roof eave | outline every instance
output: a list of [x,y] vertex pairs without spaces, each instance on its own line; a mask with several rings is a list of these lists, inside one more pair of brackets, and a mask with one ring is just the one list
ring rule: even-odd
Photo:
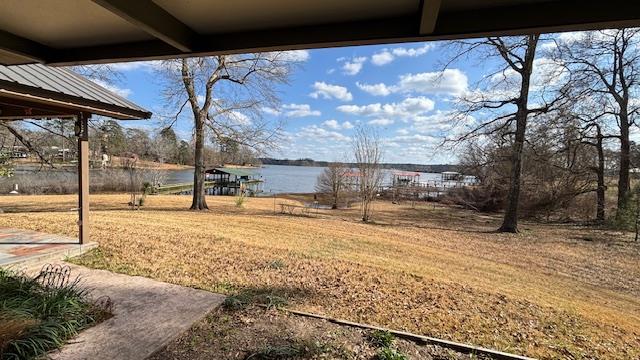
[[78,111],[85,111],[90,113],[114,118],[123,120],[151,119],[152,113],[148,111],[138,110],[98,101],[52,91],[20,84],[15,82],[0,80],[0,94],[10,97],[47,104],[54,104],[63,108],[72,109]]

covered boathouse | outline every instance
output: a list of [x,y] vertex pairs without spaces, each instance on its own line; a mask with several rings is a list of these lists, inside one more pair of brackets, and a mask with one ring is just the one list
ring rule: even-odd
[[205,170],[205,181],[210,181],[214,184],[206,188],[209,195],[235,195],[242,191],[245,195],[254,196],[258,193],[262,192],[262,185],[264,181],[256,176],[254,169],[249,168],[231,167],[217,167]]

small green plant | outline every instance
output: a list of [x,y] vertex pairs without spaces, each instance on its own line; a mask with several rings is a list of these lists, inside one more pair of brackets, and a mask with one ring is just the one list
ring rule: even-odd
[[153,187],[151,183],[149,182],[143,182],[142,186],[142,190],[143,194],[151,194],[153,190]]
[[228,310],[240,310],[245,308],[251,303],[251,299],[247,297],[242,294],[236,295],[230,295],[226,297],[223,303],[223,307]]
[[305,353],[305,348],[299,344],[288,344],[284,345],[268,345],[254,353],[246,357],[245,359],[265,360],[286,359],[297,358],[302,357]]
[[632,231],[638,232],[638,222],[640,214],[640,184],[638,184],[629,193],[624,202],[623,208],[619,209],[614,218],[610,220],[609,224],[613,229]]
[[223,303],[223,307],[228,310],[241,310],[253,305],[261,305],[270,309],[273,308],[279,308],[287,305],[288,302],[285,298],[275,294],[271,291],[267,289],[251,289],[249,290],[241,291],[236,294],[230,295],[227,297]]
[[391,332],[384,330],[375,330],[369,334],[368,338],[371,344],[380,349],[379,350],[376,356],[376,359],[381,360],[405,360],[408,358],[403,354],[393,347],[395,340],[395,336]]
[[286,265],[283,260],[277,259],[272,261],[269,264],[269,268],[277,270],[284,268]]
[[265,360],[311,358],[317,355],[325,353],[329,351],[329,346],[318,341],[313,341],[304,339],[306,340],[293,340],[291,343],[275,345],[270,344],[249,355],[244,359]]
[[245,198],[246,196],[243,191],[239,191],[235,198],[235,203],[236,207],[241,208],[244,206]]
[[393,343],[395,339],[394,335],[388,331],[382,330],[374,330],[369,336],[369,340],[374,346],[382,348],[386,348],[390,347]]
[[395,349],[387,347],[385,347],[380,350],[377,354],[377,359],[380,360],[408,360],[407,356]]
[[79,287],[79,281],[75,281],[58,286],[43,285],[37,280],[9,270],[0,269],[0,359],[32,359],[40,357],[49,351],[61,347],[66,340],[76,335],[79,331],[105,319],[110,316],[104,307],[89,300],[87,291]]

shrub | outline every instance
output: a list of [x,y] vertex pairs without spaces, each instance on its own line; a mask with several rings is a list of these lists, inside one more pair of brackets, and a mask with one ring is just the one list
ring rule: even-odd
[[[20,193],[25,194],[76,194],[78,190],[77,181],[77,174],[75,170],[48,170],[28,172],[22,172],[12,177],[8,178],[0,177],[0,193],[5,194],[13,190],[13,184],[18,184]],[[90,193],[113,192],[125,192],[130,191],[131,187],[129,175],[122,169],[117,169],[110,168],[98,171],[92,171],[90,177]],[[136,186],[142,191],[147,191],[152,192],[154,181],[157,181],[159,171],[152,169],[136,169],[139,174],[136,179]],[[151,186],[145,188],[145,182]]]
[[236,194],[235,201],[235,203],[236,207],[241,208],[243,207],[245,199],[245,195],[241,192],[239,192],[237,196]]
[[484,212],[496,212],[502,210],[504,207],[504,199],[507,197],[505,191],[501,188],[494,186],[484,185],[486,186],[469,187],[457,188],[450,191],[443,197],[442,202],[449,204],[458,205],[468,209]]
[[640,210],[638,206],[638,202],[640,194],[640,185],[635,188],[624,202],[624,206],[618,210],[615,217],[610,220],[610,226],[615,229],[622,230],[634,231],[636,228],[636,224],[638,216],[638,213]]
[[35,279],[4,269],[0,269],[0,359],[31,359],[40,357],[47,352],[62,346],[66,340],[76,335],[79,331],[107,318],[110,314],[103,307],[89,301],[87,291],[79,287],[78,280],[58,286],[44,286]]

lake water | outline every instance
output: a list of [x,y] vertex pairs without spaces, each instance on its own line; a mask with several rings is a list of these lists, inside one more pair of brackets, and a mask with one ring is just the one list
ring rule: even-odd
[[[264,193],[310,193],[314,192],[317,178],[325,168],[321,167],[292,166],[278,165],[263,165],[262,167],[255,170],[256,177],[264,181],[263,187]],[[193,170],[179,170],[177,171],[167,171],[167,177],[164,182],[166,184],[193,182]],[[438,173],[420,173],[420,182],[433,181],[439,181],[442,176]],[[387,169],[387,178],[384,183],[390,182],[390,171]]]

